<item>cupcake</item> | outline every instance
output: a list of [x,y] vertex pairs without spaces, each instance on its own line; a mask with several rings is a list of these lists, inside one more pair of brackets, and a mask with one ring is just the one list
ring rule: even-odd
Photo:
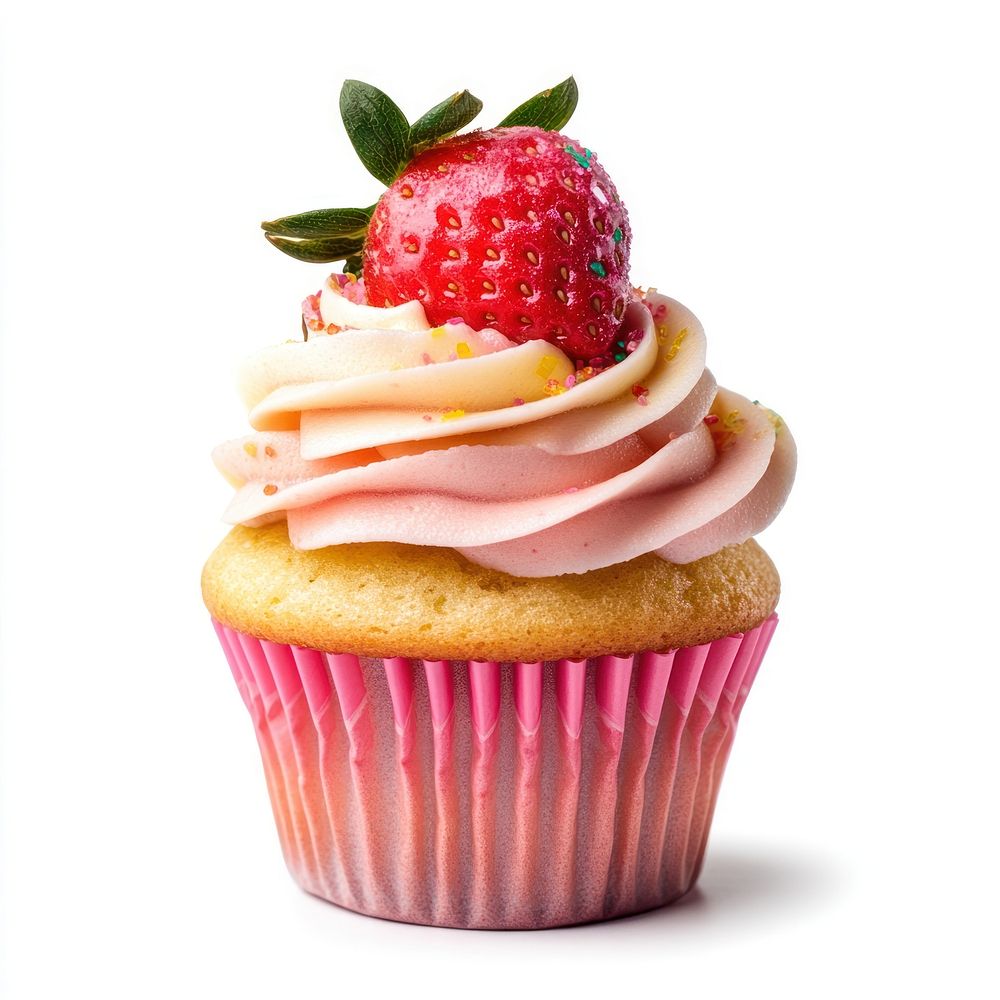
[[234,526],[203,569],[203,595],[240,692],[254,723],[285,862],[302,888],[354,911],[398,920],[457,927],[540,928],[611,918],[667,904],[692,888],[701,866],[719,785],[740,713],[775,628],[779,583],[773,563],[753,539],[781,509],[794,477],[795,443],[776,413],[717,385],[705,365],[706,337],[693,313],[666,295],[630,285],[628,216],[611,180],[590,149],[560,134],[577,102],[573,79],[524,103],[495,129],[458,134],[482,109],[467,91],[441,103],[411,126],[385,93],[351,80],[340,95],[345,126],[366,167],[389,187],[374,208],[319,210],[263,224],[270,242],[303,261],[346,261],[302,307],[302,337],[260,349],[240,368],[239,383],[253,433],[217,447],[214,459],[236,491],[224,518]]

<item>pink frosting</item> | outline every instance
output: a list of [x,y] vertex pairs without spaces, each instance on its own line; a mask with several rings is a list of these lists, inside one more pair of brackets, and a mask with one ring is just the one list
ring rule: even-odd
[[310,339],[266,348],[245,363],[239,380],[255,434],[218,446],[213,459],[237,490],[224,519],[254,526],[285,517],[293,546],[304,549],[375,540],[454,547],[473,562],[525,578],[583,572],[653,552],[672,562],[687,563],[753,536],[771,522],[787,498],[795,470],[795,445],[784,423],[772,412],[716,385],[705,364],[705,335],[695,316],[679,303],[652,290],[628,308],[622,326],[623,360],[598,374],[578,369],[559,349],[541,340],[517,345],[493,330],[475,331],[458,321],[431,329],[418,302],[385,309],[364,305],[333,281],[311,302]]

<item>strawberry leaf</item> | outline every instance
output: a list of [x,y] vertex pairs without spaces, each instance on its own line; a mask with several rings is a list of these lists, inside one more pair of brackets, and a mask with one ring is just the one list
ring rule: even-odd
[[296,259],[307,262],[329,262],[348,258],[359,253],[363,244],[363,236],[349,237],[335,237],[320,239],[312,239],[292,240],[266,233],[266,239],[281,251]]
[[430,110],[418,119],[410,129],[409,136],[411,144],[417,152],[434,142],[453,134],[471,122],[482,110],[482,102],[468,91],[468,89],[453,95]]
[[361,81],[347,80],[343,85],[340,96],[340,111],[349,138],[363,164],[370,173],[387,186],[391,185],[407,164],[411,157],[408,122],[398,106],[382,91]]
[[499,127],[522,126],[531,126],[558,132],[568,123],[576,107],[578,99],[578,88],[572,76],[555,87],[541,92],[521,105],[499,123]]
[[366,232],[374,206],[364,209],[353,208],[316,210],[261,223],[261,227],[265,232],[281,236],[300,238],[363,236]]

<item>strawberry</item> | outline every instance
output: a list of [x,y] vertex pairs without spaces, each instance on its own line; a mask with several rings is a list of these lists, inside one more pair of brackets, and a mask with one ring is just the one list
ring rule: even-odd
[[430,322],[439,324],[457,316],[475,328],[493,327],[517,342],[545,338],[579,361],[605,361],[632,292],[628,278],[630,230],[626,213],[611,180],[590,151],[559,133],[576,107],[576,86],[572,78],[524,103],[493,130],[454,134],[478,114],[482,103],[465,91],[439,104],[411,126],[390,98],[371,86],[348,80],[341,95],[341,113],[352,143],[367,168],[389,188],[370,209],[334,209],[309,212],[262,224],[270,243],[301,260],[320,261],[346,259],[345,270],[363,274],[367,297],[373,305],[392,305],[418,298]]
[[370,303],[394,305],[417,297],[434,325],[457,316],[475,328],[494,327],[515,340],[547,339],[574,357],[587,360],[604,354],[614,339],[631,292],[627,268],[630,232],[625,211],[610,179],[591,152],[559,134],[532,127],[512,127],[463,135],[434,145],[414,159],[377,203],[363,250],[363,274]]

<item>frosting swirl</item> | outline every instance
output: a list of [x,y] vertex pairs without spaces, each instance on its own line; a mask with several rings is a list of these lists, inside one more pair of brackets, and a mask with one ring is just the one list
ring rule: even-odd
[[787,498],[795,468],[795,442],[777,415],[719,386],[705,366],[706,338],[697,318],[679,303],[652,290],[628,306],[621,327],[622,361],[600,372],[577,368],[558,348],[543,340],[516,344],[494,330],[476,331],[458,321],[431,329],[419,301],[381,309],[351,301],[332,280],[319,296],[316,326],[330,332],[260,350],[242,366],[238,382],[255,434],[218,446],[212,457],[236,490],[224,520],[253,526],[286,517],[291,543],[302,550],[352,542],[387,541],[454,547],[473,562],[524,577],[580,573],[653,552],[672,562],[690,562],[750,537],[770,523]]

